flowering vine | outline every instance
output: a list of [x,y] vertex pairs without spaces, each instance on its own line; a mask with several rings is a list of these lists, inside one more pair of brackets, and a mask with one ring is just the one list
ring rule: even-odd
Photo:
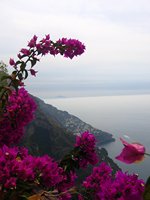
[[18,90],[18,94],[14,91],[13,90],[10,96],[9,95],[7,106],[6,105],[7,113],[6,111],[3,115],[3,117],[0,122],[0,146],[3,146],[4,144],[9,146],[15,144],[17,144],[23,135],[24,131],[24,127],[34,118],[34,112],[36,108],[36,105],[32,98],[29,95],[27,91],[23,88],[22,88]]
[[[25,79],[27,79],[29,74],[35,77],[37,72],[34,68],[37,62],[39,62],[42,56],[49,54],[54,56],[58,54],[71,59],[75,56],[81,55],[85,50],[84,44],[75,39],[62,38],[54,42],[50,39],[50,35],[46,35],[42,40],[39,40],[35,34],[32,39],[28,42],[27,48],[22,48],[17,56],[18,60],[10,59],[9,63],[13,68],[11,75],[5,74],[1,80],[5,80],[5,84],[0,87],[0,200],[20,200],[24,199],[33,200],[41,200],[45,199],[54,200],[71,200],[74,194],[78,200],[129,200],[134,199],[139,200],[143,200],[143,192],[144,194],[144,200],[148,197],[150,193],[143,190],[145,186],[143,180],[139,180],[136,174],[131,175],[119,171],[113,176],[111,167],[104,163],[93,168],[92,174],[85,179],[81,186],[76,184],[77,177],[76,172],[79,168],[86,168],[89,164],[94,165],[98,163],[99,161],[95,148],[96,143],[95,138],[92,134],[87,131],[81,134],[76,136],[76,142],[73,149],[59,162],[54,161],[50,156],[46,155],[37,157],[29,154],[27,148],[15,147],[15,146],[22,136],[24,131],[24,127],[34,118],[34,113],[36,106],[33,100],[25,89],[23,88]],[[117,158],[127,163],[131,163],[142,158],[145,153],[145,149],[144,146],[135,144],[129,144],[122,140],[125,147],[122,152]],[[148,182],[145,187],[149,186]],[[134,156],[134,160],[130,158]]]
[[93,173],[88,177],[86,179],[83,183],[83,188],[84,186],[86,192],[88,195],[88,199],[93,200],[91,199],[102,200],[108,200],[106,199],[113,200],[132,200],[130,199],[142,200],[142,195],[144,191],[144,182],[143,180],[139,180],[137,175],[133,174],[134,175],[129,175],[126,173],[121,172],[123,171],[118,171],[114,177],[112,174],[112,170],[109,166],[104,163],[103,162],[100,166],[96,167],[93,169]]
[[14,88],[17,92],[19,87],[24,85],[23,81],[27,78],[29,73],[34,76],[35,76],[37,72],[34,68],[34,67],[38,61],[39,62],[42,56],[49,54],[54,56],[58,54],[71,59],[75,56],[82,55],[80,54],[84,53],[85,47],[81,42],[75,39],[70,39],[64,38],[57,40],[59,41],[54,42],[50,39],[50,35],[46,35],[42,40],[38,41],[38,38],[35,34],[32,39],[28,42],[27,48],[22,48],[18,54],[18,56],[17,54],[18,60],[16,61],[12,58],[10,58],[9,63],[13,68],[14,69],[11,75],[7,75],[2,78],[2,80],[6,79],[8,80],[6,85],[2,87],[0,87],[0,114],[2,115],[3,111],[6,110],[6,105],[8,101],[8,98],[11,92],[12,88]]

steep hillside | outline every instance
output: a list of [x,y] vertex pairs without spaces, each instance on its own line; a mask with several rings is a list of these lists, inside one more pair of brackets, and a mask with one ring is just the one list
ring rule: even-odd
[[43,101],[38,98],[34,97],[35,100],[37,104],[45,115],[48,117],[46,118],[51,118],[57,122],[60,126],[64,128],[69,132],[73,134],[77,134],[83,132],[87,130],[94,134],[96,138],[98,143],[97,143],[98,145],[114,141],[115,140],[112,135],[112,134],[99,130],[84,122],[82,120],[75,116],[68,113],[69,112],[59,110],[55,107],[51,105],[43,103],[45,102]]
[[[83,122],[79,119],[74,116],[70,115],[66,112],[61,111],[54,107],[50,105],[45,104],[43,101],[35,97],[34,98],[37,104],[37,109],[36,111],[35,118],[26,128],[25,134],[21,142],[20,141],[20,145],[26,146],[31,154],[38,155],[48,154],[57,160],[59,160],[73,148],[75,141],[75,135],[71,133],[67,126],[62,126],[62,124],[61,120],[63,120],[63,115],[67,122],[69,119],[69,115],[72,119],[72,124],[75,118],[74,127],[75,125],[79,127],[78,122],[82,124],[83,128],[88,126],[88,128],[93,128],[90,126]],[[97,151],[99,155],[101,161],[104,161],[111,165],[115,171],[119,169],[119,168],[108,155],[106,150],[97,148]],[[103,142],[105,141],[110,142],[112,138],[111,134],[106,133],[107,137],[102,137],[104,138]],[[105,135],[105,132],[100,131],[101,135]],[[109,136],[109,140],[104,140]],[[80,131],[83,133],[84,129]]]

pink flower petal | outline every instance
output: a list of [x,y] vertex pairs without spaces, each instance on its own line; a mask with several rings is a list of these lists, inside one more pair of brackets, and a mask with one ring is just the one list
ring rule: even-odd
[[121,138],[120,139],[122,143],[123,143],[124,147],[121,153],[115,158],[125,163],[129,164],[139,161],[143,160],[145,152],[145,147],[141,144],[137,143],[133,143],[131,144],[127,142]]

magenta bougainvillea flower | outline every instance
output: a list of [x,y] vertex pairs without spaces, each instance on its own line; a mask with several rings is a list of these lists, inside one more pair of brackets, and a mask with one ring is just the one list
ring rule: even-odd
[[15,65],[15,63],[14,59],[10,58],[9,63],[11,65]]
[[13,93],[9,96],[7,108],[6,106],[7,111],[8,112],[4,113],[3,117],[0,122],[0,147],[4,145],[10,146],[16,144],[17,144],[23,135],[24,131],[24,127],[34,118],[34,112],[36,109],[36,105],[34,101],[28,93],[24,88],[20,88],[18,91],[18,95],[15,91],[11,92]]
[[145,148],[142,144],[136,143],[131,143],[131,144],[127,142],[121,138],[120,139],[121,141],[124,146],[124,147],[120,155],[119,155],[115,158],[127,164],[129,164],[141,161],[144,159],[145,149]]
[[96,141],[94,135],[92,134],[87,131],[84,132],[80,135],[76,136],[76,142],[75,147],[79,147],[82,152],[82,155],[80,155],[79,162],[79,166],[83,168],[84,168],[89,164],[95,165],[98,161],[98,159],[97,154],[95,149]]
[[32,76],[36,76],[36,73],[39,72],[32,69],[29,70]]
[[[93,168],[93,172],[84,180],[82,185],[84,189],[88,192],[89,196],[88,200],[89,199],[98,200],[143,200],[142,196],[144,191],[144,181],[140,179],[138,179],[138,175],[134,174],[130,175],[127,173],[123,173],[122,171],[118,171],[115,175],[113,175],[111,167],[106,164],[107,163],[102,162],[99,166]],[[85,198],[81,196],[79,196],[78,200],[83,200],[87,198]]]
[[[5,145],[1,147],[0,148],[0,187],[1,185],[0,192],[5,190],[5,192],[10,189],[18,189],[20,183],[25,183],[28,185],[37,183],[37,179],[38,180],[38,184],[41,184],[45,189],[48,188],[48,189],[52,187],[57,186],[58,184],[63,182],[66,177],[62,175],[64,174],[63,169],[59,167],[57,162],[53,161],[53,159],[47,155],[40,157],[33,156],[29,154],[27,149],[22,147],[9,147]],[[70,182],[68,180],[68,186]],[[1,195],[0,198],[1,200]]]

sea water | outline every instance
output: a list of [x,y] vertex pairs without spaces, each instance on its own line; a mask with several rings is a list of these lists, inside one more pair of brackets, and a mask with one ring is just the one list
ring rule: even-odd
[[103,146],[107,149],[109,156],[114,159],[117,163],[124,171],[128,171],[131,173],[138,173],[140,178],[146,179],[150,174],[149,165],[150,167],[150,157],[145,157],[144,161],[140,163],[127,165],[116,160],[115,159],[116,155],[120,153],[123,147],[120,141],[120,137],[130,142],[137,142],[143,144],[146,148],[147,153],[150,153],[150,95],[123,95],[119,96],[109,96],[89,97],[63,98],[49,99],[45,99],[45,102],[57,107],[58,109],[66,111],[80,118],[80,119],[98,129],[108,132],[112,134],[117,141],[110,143]]

